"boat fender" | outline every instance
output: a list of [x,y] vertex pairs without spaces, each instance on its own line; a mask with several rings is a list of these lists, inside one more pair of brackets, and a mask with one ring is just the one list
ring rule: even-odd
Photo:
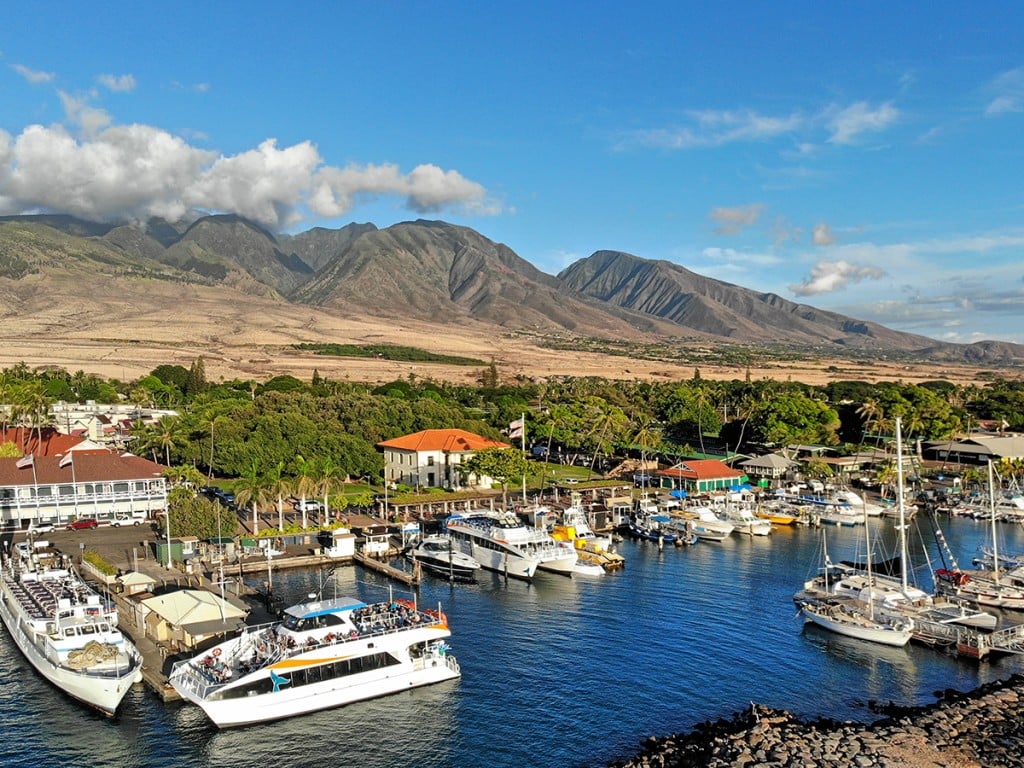
[[215,658],[219,657],[222,653],[222,649],[218,648],[214,648],[212,652],[212,656]]

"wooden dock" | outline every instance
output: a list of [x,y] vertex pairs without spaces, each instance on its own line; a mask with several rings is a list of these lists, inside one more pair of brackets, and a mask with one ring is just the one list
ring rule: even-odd
[[390,578],[410,586],[416,586],[420,584],[422,579],[420,573],[404,571],[389,564],[369,557],[358,552],[353,555],[353,559],[362,566],[370,570],[385,574]]

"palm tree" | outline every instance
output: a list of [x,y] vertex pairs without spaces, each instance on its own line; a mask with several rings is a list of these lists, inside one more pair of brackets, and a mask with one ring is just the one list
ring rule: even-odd
[[294,492],[301,498],[302,528],[306,528],[308,523],[306,503],[307,494],[311,495],[316,492],[316,482],[315,478],[316,464],[313,460],[308,460],[301,455],[296,455],[293,461],[293,465],[296,471],[293,479],[294,485]]
[[646,460],[647,454],[660,445],[663,431],[659,425],[647,422],[642,424],[632,436],[632,441],[634,445],[638,445],[641,450],[642,473],[648,476]]
[[183,426],[179,417],[167,415],[161,417],[155,426],[155,438],[158,446],[163,449],[165,456],[165,462],[166,466],[171,466],[170,453],[180,442],[184,433]]
[[258,519],[258,507],[271,502],[273,498],[269,484],[266,478],[260,471],[257,461],[253,460],[250,467],[241,476],[236,483],[235,487],[236,501],[240,508],[250,504],[252,513],[252,532],[254,536],[259,531]]
[[861,445],[869,430],[874,430],[877,432],[881,427],[884,421],[884,414],[883,409],[877,400],[870,398],[864,401],[855,413],[863,420]]
[[285,466],[283,460],[267,473],[267,480],[269,484],[271,495],[276,497],[276,502],[279,520],[278,523],[279,531],[284,531],[284,521],[283,502],[284,498],[292,493],[292,483],[290,479],[284,476],[283,471]]
[[313,475],[316,493],[323,496],[323,509],[321,515],[321,521],[330,521],[330,511],[329,498],[331,493],[343,479],[345,473],[342,467],[336,463],[331,457],[322,457],[315,463]]
[[[31,380],[23,383],[14,391],[13,416],[21,422],[23,426],[28,428],[29,436],[34,428],[36,434],[36,449],[40,449],[42,428],[51,422],[50,407],[53,399],[47,395],[42,380]],[[26,439],[24,452],[29,453],[29,439]]]

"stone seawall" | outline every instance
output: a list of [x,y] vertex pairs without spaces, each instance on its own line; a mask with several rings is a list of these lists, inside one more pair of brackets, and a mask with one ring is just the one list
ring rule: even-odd
[[920,707],[876,706],[872,709],[885,717],[869,724],[823,719],[806,722],[789,713],[756,705],[727,719],[702,723],[689,733],[648,739],[637,756],[627,761],[610,763],[610,768],[647,768],[775,766],[810,768],[827,765],[861,768],[1009,768],[1024,765],[1024,675],[1015,675],[1004,681],[993,682],[965,694],[951,689],[937,694],[938,702]]

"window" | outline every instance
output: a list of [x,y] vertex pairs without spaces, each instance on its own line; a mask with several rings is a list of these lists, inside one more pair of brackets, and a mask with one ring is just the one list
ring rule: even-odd
[[431,456],[430,455],[427,459],[427,467],[431,467],[435,465],[435,457]]

